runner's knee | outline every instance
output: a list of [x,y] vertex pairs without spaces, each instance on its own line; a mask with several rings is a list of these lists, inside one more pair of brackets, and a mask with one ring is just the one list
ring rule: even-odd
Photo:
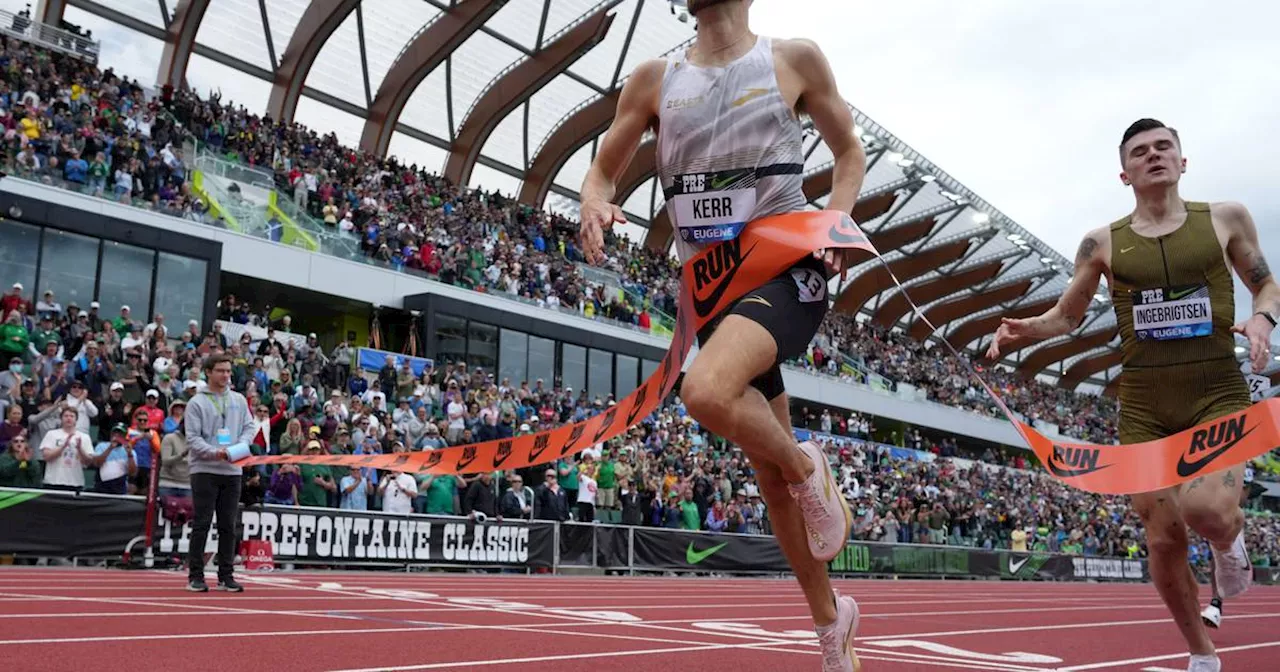
[[720,418],[725,417],[730,410],[731,399],[729,390],[725,385],[717,383],[710,371],[694,366],[685,375],[680,387],[680,396],[691,416],[704,424],[715,426]]
[[[1223,488],[1209,488],[1202,486],[1203,492],[1192,490],[1185,495],[1182,504],[1183,516],[1188,526],[1210,541],[1222,544],[1233,539],[1243,524],[1243,514],[1239,506],[1239,495],[1237,489]],[[1210,475],[1207,479],[1215,479],[1217,475]]]

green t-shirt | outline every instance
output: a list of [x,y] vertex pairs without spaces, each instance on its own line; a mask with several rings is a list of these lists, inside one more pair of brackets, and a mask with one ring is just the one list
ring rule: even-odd
[[328,505],[327,492],[323,487],[313,481],[318,476],[333,481],[331,467],[322,465],[301,464],[298,469],[302,482],[298,497],[298,504],[304,506],[312,506],[323,507]]
[[569,490],[577,490],[579,487],[579,469],[577,464],[570,466],[567,475],[560,474],[560,470],[566,466],[565,461],[560,461],[557,465],[557,474],[560,487]]
[[448,475],[441,475],[435,477],[427,488],[426,514],[454,515],[454,497],[457,491],[457,482],[454,476]]
[[693,501],[685,500],[680,502],[679,506],[681,511],[682,517],[681,529],[696,530],[701,529],[701,520],[697,505]]
[[603,489],[610,489],[616,487],[615,463],[611,460],[605,460],[601,462],[597,476],[598,488]]

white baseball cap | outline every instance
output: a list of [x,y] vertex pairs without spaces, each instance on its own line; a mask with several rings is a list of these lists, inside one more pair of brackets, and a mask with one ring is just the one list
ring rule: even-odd
[[100,306],[99,302],[95,300],[90,303],[90,307],[95,309],[100,307]]
[[118,382],[113,382],[110,386],[110,391],[123,390],[124,387],[122,383]]
[[150,397],[154,397],[158,398],[160,396],[159,392],[155,389],[150,389],[146,392],[145,396],[149,398]]

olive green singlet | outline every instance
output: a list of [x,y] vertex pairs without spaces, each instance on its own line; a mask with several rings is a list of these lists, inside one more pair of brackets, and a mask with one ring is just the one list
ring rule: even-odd
[[1186,223],[1171,233],[1156,238],[1139,235],[1131,229],[1131,215],[1111,224],[1112,299],[1121,338],[1123,371],[1119,385],[1121,442],[1126,444],[1163,438],[1216,417],[1250,406],[1250,394],[1234,355],[1234,338],[1230,330],[1234,322],[1234,282],[1212,224],[1209,204],[1188,202]]

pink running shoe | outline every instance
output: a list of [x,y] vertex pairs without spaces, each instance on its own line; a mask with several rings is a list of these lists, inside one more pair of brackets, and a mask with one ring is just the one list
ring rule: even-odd
[[839,554],[849,537],[853,519],[851,512],[836,483],[823,453],[815,443],[805,441],[798,446],[813,462],[816,469],[803,483],[788,486],[789,491],[801,509],[805,525],[809,549],[814,559],[823,562],[829,561]]
[[836,591],[837,613],[836,621],[826,626],[816,628],[823,662],[822,672],[859,672],[862,667],[854,649],[854,640],[860,616],[858,605],[852,597],[839,595]]
[[1252,581],[1252,567],[1247,551],[1242,530],[1235,539],[1229,551],[1223,553],[1214,548],[1213,569],[1213,577],[1219,593],[1222,598],[1227,599],[1233,598],[1247,591]]

